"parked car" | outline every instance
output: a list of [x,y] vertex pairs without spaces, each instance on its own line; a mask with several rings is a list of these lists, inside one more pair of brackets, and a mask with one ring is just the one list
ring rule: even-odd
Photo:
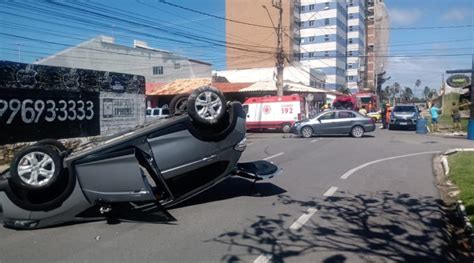
[[416,123],[421,117],[420,112],[417,106],[413,104],[399,104],[392,107],[392,111],[390,116],[389,125],[389,131],[397,128],[401,128],[416,129]]
[[188,98],[187,113],[150,123],[135,130],[129,131],[100,142],[86,144],[71,152],[56,140],[43,140],[16,153],[10,165],[10,169],[0,176],[0,217],[6,227],[26,229],[39,228],[74,221],[82,221],[100,216],[106,218],[123,205],[135,207],[144,202],[165,208],[175,205],[209,188],[232,175],[242,176],[256,181],[271,178],[279,173],[278,167],[266,161],[259,161],[247,163],[237,163],[246,146],[245,127],[246,116],[239,102],[226,103],[223,96],[217,89],[205,86],[196,90]]
[[292,128],[292,132],[306,138],[312,137],[314,135],[341,135],[346,134],[358,138],[362,137],[367,132],[371,132],[375,130],[375,125],[373,120],[354,111],[350,110],[329,110],[321,113],[313,118],[304,121],[296,122]]
[[376,122],[382,121],[381,120],[381,111],[379,110],[380,111],[371,112],[367,113],[367,117],[369,117],[373,119],[375,123]]
[[149,119],[160,119],[168,117],[170,114],[170,113],[169,109],[163,108],[148,108],[146,111],[146,118]]

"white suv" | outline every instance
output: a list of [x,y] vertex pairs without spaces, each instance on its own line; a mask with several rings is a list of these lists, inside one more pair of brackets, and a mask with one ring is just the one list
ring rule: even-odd
[[146,111],[146,117],[149,118],[155,118],[159,119],[166,118],[168,115],[169,117],[169,109],[157,108],[148,108]]

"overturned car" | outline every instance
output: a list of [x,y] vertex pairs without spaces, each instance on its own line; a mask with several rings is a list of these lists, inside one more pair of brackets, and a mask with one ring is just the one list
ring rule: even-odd
[[9,169],[0,176],[0,218],[7,227],[22,229],[33,229],[71,222],[83,221],[100,217],[106,218],[117,207],[124,204],[153,203],[162,208],[171,207],[211,187],[229,176],[237,175],[256,180],[271,178],[280,172],[278,167],[266,161],[259,161],[248,163],[237,163],[246,146],[245,128],[245,114],[239,102],[226,102],[222,94],[215,88],[206,86],[195,90],[189,97],[186,110],[181,114],[153,122],[129,132],[125,132],[99,142],[85,144],[72,151],[68,150],[58,141],[49,139],[43,140],[16,153]]

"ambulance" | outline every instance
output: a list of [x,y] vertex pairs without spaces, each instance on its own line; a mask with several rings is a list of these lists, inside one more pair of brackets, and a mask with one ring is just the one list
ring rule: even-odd
[[246,99],[243,106],[247,116],[246,120],[247,130],[256,130],[273,129],[280,130],[286,133],[290,132],[291,127],[294,123],[302,118],[304,110],[304,100],[298,95],[289,95],[287,96],[276,96],[254,97]]

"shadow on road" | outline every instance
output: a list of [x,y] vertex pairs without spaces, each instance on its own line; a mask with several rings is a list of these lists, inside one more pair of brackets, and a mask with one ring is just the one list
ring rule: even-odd
[[282,194],[287,191],[269,182],[257,182],[254,186],[252,181],[238,177],[231,177],[202,193],[170,209],[181,207],[190,206],[205,203],[229,199],[242,196],[249,196],[262,197],[273,196]]
[[299,215],[280,214],[274,218],[258,215],[246,229],[226,232],[209,241],[228,245],[229,253],[220,260],[227,262],[242,260],[241,255],[257,257],[262,254],[270,254],[274,262],[283,262],[289,258],[297,256],[310,255],[313,262],[420,262],[455,262],[454,256],[448,253],[445,228],[444,214],[439,200],[431,197],[418,196],[414,197],[403,193],[392,193],[388,191],[382,191],[368,195],[362,194],[354,195],[340,193],[343,197],[332,197],[324,199],[315,198],[310,201],[296,200],[287,195],[280,195],[279,200],[282,204],[300,206],[303,211],[310,207],[317,208],[316,214],[298,231],[290,230],[289,226]]

